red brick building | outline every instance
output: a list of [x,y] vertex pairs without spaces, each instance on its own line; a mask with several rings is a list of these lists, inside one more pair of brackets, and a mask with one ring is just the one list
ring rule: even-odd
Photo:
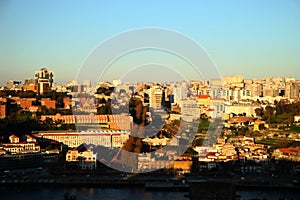
[[119,130],[131,130],[133,125],[133,121],[132,116],[127,115],[123,114],[109,115],[96,115],[92,114],[86,115],[62,115],[58,113],[59,114],[53,115],[42,115],[41,117],[41,121],[45,121],[48,118],[52,119],[55,123],[57,121],[61,121],[65,124],[74,124],[75,122],[79,124],[85,124],[83,123],[91,124],[96,123],[103,124],[107,124],[110,129]]
[[0,119],[2,119],[6,117],[6,104],[1,104],[1,101],[0,104]]
[[37,100],[34,98],[21,98],[20,101],[20,107],[23,109],[29,109],[32,105],[33,107],[33,102]]
[[42,98],[40,101],[42,106],[44,106],[49,109],[51,108],[55,109],[56,107],[56,101],[54,100],[49,99],[51,98]]
[[7,113],[7,108],[6,103],[7,105],[7,99],[5,98],[0,98],[0,119],[2,119],[6,117]]
[[64,97],[63,101],[64,105],[64,109],[70,109],[72,104],[72,100],[68,97]]

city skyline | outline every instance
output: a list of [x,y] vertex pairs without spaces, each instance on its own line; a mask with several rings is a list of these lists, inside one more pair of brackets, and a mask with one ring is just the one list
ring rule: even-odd
[[[164,71],[169,72],[168,77],[164,77],[160,72],[156,77],[151,75],[148,79],[144,80],[139,80],[137,76],[143,72],[148,73],[152,70],[146,68],[147,64],[146,67],[141,65],[141,68],[136,69],[132,72],[126,74],[118,79],[103,79],[96,82],[92,82],[91,80],[87,79],[80,81],[74,78],[73,80],[65,80],[60,83],[55,82],[52,86],[65,86],[69,84],[79,84],[84,85],[88,82],[93,85],[97,85],[97,84],[106,82],[109,83],[114,84],[114,82],[118,82],[120,84],[126,84],[149,83],[172,83],[195,82],[200,82],[204,81],[209,83],[210,82],[216,82],[217,80],[221,81],[225,78],[236,77],[241,77],[242,79],[241,83],[245,81],[249,81],[250,80],[254,81],[259,80],[276,79],[280,78],[290,80],[300,81],[300,79],[295,78],[295,76],[277,76],[255,77],[247,78],[240,74],[234,74],[223,76],[217,77],[219,78],[203,79],[199,80],[195,79],[186,79],[181,75],[178,72],[170,70],[167,66],[162,66]],[[5,81],[4,80],[2,85],[0,80],[0,87],[4,87],[8,84],[13,84],[10,82],[18,82],[15,84],[20,84],[20,86],[27,84],[26,81],[31,81],[36,80],[34,73],[44,70],[51,70],[52,74],[53,72],[50,68],[42,67],[32,73],[32,77],[27,77],[23,79],[9,79]],[[157,70],[160,65],[152,67]],[[57,74],[55,72],[54,81]],[[176,77],[178,79],[172,79],[172,77]],[[172,76],[170,79],[170,74]]]
[[[283,2],[275,1],[254,2],[248,3],[236,1],[226,2],[199,2],[193,1],[189,3],[159,2],[144,3],[136,2],[129,3],[118,1],[114,3],[90,1],[86,3],[72,2],[45,1],[41,2],[33,0],[28,2],[2,1],[1,6],[0,23],[3,29],[0,34],[0,40],[2,44],[0,48],[1,56],[0,63],[1,67],[0,84],[5,85],[7,80],[22,80],[32,77],[35,70],[45,67],[56,72],[54,83],[61,84],[76,79],[76,73],[89,54],[102,42],[109,38],[122,32],[144,27],[154,27],[173,30],[177,31],[193,39],[205,50],[220,72],[220,76],[241,75],[247,79],[269,77],[293,77],[300,80],[300,61],[298,57],[300,50],[300,42],[299,38],[300,28],[298,24],[300,17],[300,3],[291,0]],[[120,78],[111,76],[111,80]]]

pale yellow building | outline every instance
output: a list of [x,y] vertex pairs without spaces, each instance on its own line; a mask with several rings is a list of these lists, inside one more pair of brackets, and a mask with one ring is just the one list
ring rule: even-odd
[[238,75],[236,76],[223,76],[221,80],[222,80],[222,83],[226,85],[226,84],[239,83],[243,82],[243,76]]
[[81,133],[75,132],[41,132],[33,135],[35,136],[35,137],[47,139],[56,141],[61,142],[68,146],[72,148],[77,147],[84,143],[88,145],[91,144],[98,146],[102,146],[111,148],[114,147],[122,147],[124,143],[128,140],[130,133],[126,131],[98,131],[94,132],[79,132]]
[[264,121],[258,120],[254,122],[253,132],[254,131],[259,131],[259,127],[262,123],[267,130],[269,127],[269,125]]

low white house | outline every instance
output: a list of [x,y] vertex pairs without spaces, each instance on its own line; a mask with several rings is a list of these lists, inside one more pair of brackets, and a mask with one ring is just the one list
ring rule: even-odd
[[97,153],[93,153],[93,151],[87,150],[83,152],[78,152],[78,150],[69,150],[67,153],[66,157],[66,161],[75,163],[82,169],[96,169],[97,157]]
[[296,115],[294,117],[294,122],[300,122],[300,114]]

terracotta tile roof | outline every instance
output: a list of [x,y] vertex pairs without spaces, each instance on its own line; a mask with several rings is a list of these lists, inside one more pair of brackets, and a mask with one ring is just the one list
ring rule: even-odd
[[211,152],[207,153],[206,157],[212,156],[210,157],[217,156],[216,154],[218,154],[214,152]]
[[296,153],[300,153],[300,149],[298,148],[279,148],[279,152],[280,151],[283,153],[292,154]]
[[201,99],[206,99],[211,98],[210,95],[199,95],[198,97]]
[[235,118],[230,118],[229,121],[231,122],[235,122],[240,123],[248,121],[251,122],[253,121],[253,118],[251,117],[233,117]]

